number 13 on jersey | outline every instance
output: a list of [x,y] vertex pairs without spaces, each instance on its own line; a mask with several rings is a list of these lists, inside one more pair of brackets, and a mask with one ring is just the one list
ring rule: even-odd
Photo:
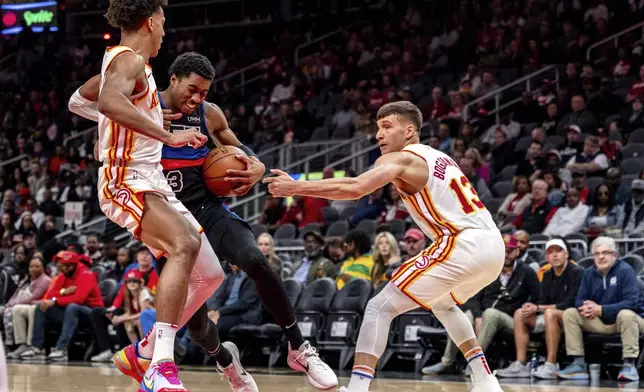
[[[450,182],[450,188],[454,193],[458,199],[463,212],[468,215],[485,209],[484,205],[480,200],[476,191],[465,175],[461,176],[460,179],[453,178]],[[467,195],[468,192],[470,196]]]

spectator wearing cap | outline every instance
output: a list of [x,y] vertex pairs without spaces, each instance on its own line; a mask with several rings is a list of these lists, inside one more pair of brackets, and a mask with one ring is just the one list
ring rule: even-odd
[[316,231],[310,231],[303,235],[304,245],[304,251],[305,255],[294,269],[293,279],[302,284],[308,285],[318,278],[317,273],[318,267],[322,267],[324,272],[324,276],[334,279],[337,275],[337,268],[332,262],[323,256],[322,251],[324,244],[324,239],[320,233]]
[[565,206],[558,208],[543,232],[543,234],[550,236],[560,236],[564,237],[570,234],[580,232],[582,228],[587,215],[590,208],[581,202],[579,195],[579,191],[575,188],[570,188],[567,192]]
[[566,142],[564,146],[559,150],[561,157],[562,162],[567,162],[583,150],[583,142],[581,138],[581,128],[576,125],[570,125],[566,130]]
[[427,239],[423,232],[419,229],[415,227],[409,229],[405,232],[404,239],[404,255],[403,259],[407,260],[417,255],[425,249],[427,248]]
[[[510,234],[503,237],[505,244],[505,261],[499,278],[483,289],[463,305],[465,313],[473,324],[482,350],[486,350],[489,345],[493,340],[497,332],[505,328],[513,330],[514,326],[513,314],[527,301],[538,301],[540,292],[538,279],[534,270],[517,260],[519,253],[517,240]],[[423,374],[439,374],[448,372],[453,366],[457,356],[458,350],[453,342],[449,340],[440,363],[423,369]]]
[[644,180],[634,179],[631,185],[631,197],[623,205],[619,206],[620,211],[618,214],[619,217],[617,226],[621,228],[624,236],[627,236],[634,233],[640,233],[644,232]]
[[514,332],[516,352],[516,359],[508,368],[499,370],[496,374],[502,377],[527,378],[531,377],[531,369],[528,363],[527,350],[530,339],[530,333],[546,333],[547,362],[536,370],[533,376],[543,379],[557,379],[557,354],[561,333],[561,327],[564,310],[573,306],[584,269],[569,261],[568,248],[563,240],[556,238],[546,242],[546,259],[552,268],[544,273],[540,288],[540,296],[538,301],[524,303],[514,314]]
[[617,378],[622,381],[638,381],[639,377],[635,362],[639,355],[639,341],[640,333],[644,328],[642,295],[635,272],[628,263],[618,259],[617,247],[614,239],[602,236],[593,241],[591,248],[594,259],[594,265],[584,270],[574,307],[569,308],[564,312],[563,321],[565,337],[566,354],[574,358],[572,363],[557,374],[562,379],[588,379],[589,375],[586,368],[583,335],[583,331],[609,335],[621,334],[623,365]]
[[92,308],[103,307],[103,300],[95,274],[85,267],[79,266],[80,261],[77,253],[66,251],[58,253],[55,259],[59,273],[53,280],[43,300],[39,302],[35,312],[32,342],[32,346],[20,355],[20,359],[45,359],[45,333],[52,324],[62,326],[62,331],[55,346],[47,358],[54,361],[67,360],[67,351],[78,327],[87,327],[91,325],[90,314]]
[[571,97],[571,112],[563,116],[557,127],[557,133],[563,133],[570,125],[578,125],[583,133],[596,134],[598,126],[597,125],[597,121],[595,117],[586,107],[584,95],[578,94]]
[[541,233],[550,221],[557,209],[557,208],[550,203],[547,198],[548,190],[548,185],[545,181],[538,179],[533,182],[532,187],[532,198],[531,205],[526,208],[521,215],[520,215],[513,221],[515,228],[524,230],[530,234]]
[[371,282],[371,274],[374,264],[373,258],[371,252],[371,239],[367,234],[360,230],[351,230],[345,237],[344,242],[345,252],[348,257],[342,265],[336,281],[337,286],[340,291],[349,281],[355,279],[364,279]]
[[243,324],[258,325],[261,320],[261,304],[254,281],[247,276],[238,266],[230,265],[231,271],[222,284],[206,303],[208,311],[209,318],[216,324],[219,331],[226,334],[236,325]]
[[584,142],[583,152],[577,154],[567,162],[566,167],[574,173],[584,173],[588,176],[605,176],[606,172],[610,165],[607,156],[600,150],[599,138],[596,136],[588,136]]
[[611,78],[601,78],[599,93],[592,98],[589,103],[589,108],[591,112],[599,115],[598,120],[600,124],[603,124],[607,117],[616,114],[620,113],[624,105],[623,99],[612,92],[613,84]]
[[594,196],[594,202],[586,218],[583,229],[585,234],[590,238],[594,238],[602,234],[615,229],[622,229],[617,225],[620,221],[620,216],[621,212],[619,207],[614,204],[614,195],[611,194],[609,187],[605,184],[601,184],[595,189]]
[[142,273],[137,270],[130,270],[124,278],[125,284],[125,299],[122,307],[109,310],[103,307],[93,308],[90,313],[91,322],[96,336],[96,342],[100,353],[90,358],[92,362],[108,362],[112,357],[112,345],[107,326],[108,322],[112,324],[115,328],[119,337],[120,344],[123,346],[138,341],[143,335],[143,330],[139,320],[142,310],[154,309],[154,298],[145,285]]
[[615,205],[622,205],[631,198],[631,189],[627,186],[621,183],[622,177],[622,173],[620,169],[616,167],[610,167],[607,172],[605,181],[609,188],[611,194],[615,195]]

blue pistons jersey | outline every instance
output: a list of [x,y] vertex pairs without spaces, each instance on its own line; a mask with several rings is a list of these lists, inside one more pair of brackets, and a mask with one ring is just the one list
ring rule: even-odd
[[[171,121],[170,133],[178,133],[193,128],[200,130],[202,134],[208,136],[208,143],[196,149],[189,146],[179,147],[163,146],[161,162],[166,179],[179,200],[191,211],[200,208],[206,198],[211,199],[218,199],[205,186],[202,175],[202,166],[205,159],[210,150],[209,146],[214,146],[207,127],[204,112],[203,103],[189,115],[183,115],[180,119]],[[159,99],[162,109],[166,108],[159,93]]]

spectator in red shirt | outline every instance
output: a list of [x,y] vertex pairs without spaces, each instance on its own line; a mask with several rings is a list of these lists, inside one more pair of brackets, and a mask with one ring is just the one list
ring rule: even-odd
[[449,113],[449,107],[442,97],[443,93],[441,87],[433,87],[431,95],[432,99],[431,103],[423,107],[423,117],[427,119],[436,120]]
[[644,96],[644,65],[642,65],[639,70],[639,79],[634,81],[631,86],[627,98],[628,103],[637,97]]
[[45,334],[51,324],[62,326],[62,330],[55,347],[47,358],[53,361],[66,360],[68,348],[76,332],[78,326],[91,326],[90,313],[92,308],[103,307],[103,301],[95,274],[80,264],[80,257],[77,253],[68,251],[61,251],[55,257],[57,268],[60,272],[53,280],[43,300],[39,302],[35,312],[32,342],[32,346],[19,357],[23,359],[45,359]]
[[[159,277],[154,267],[151,253],[145,246],[141,246],[136,253],[136,264],[130,269],[126,271],[125,275],[132,269],[138,270],[141,274],[148,289],[152,295],[156,295],[156,289]],[[121,286],[119,292],[113,301],[111,306],[108,310],[109,312],[122,307],[125,297],[125,286],[124,282],[121,282]]]
[[591,191],[587,184],[587,176],[583,173],[572,173],[572,186],[578,190],[579,192],[580,199],[583,204],[588,204],[588,200],[590,196]]
[[328,200],[323,199],[299,196],[293,196],[293,201],[284,214],[281,220],[281,224],[291,223],[295,225],[299,228],[303,227],[310,223],[322,223],[324,219],[323,220],[322,207],[328,206]]

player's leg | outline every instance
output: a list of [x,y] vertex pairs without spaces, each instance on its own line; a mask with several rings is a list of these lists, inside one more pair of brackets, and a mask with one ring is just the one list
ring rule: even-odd
[[316,351],[309,343],[304,341],[286,293],[279,277],[271,267],[259,249],[253,232],[245,222],[233,216],[221,207],[214,206],[210,207],[206,206],[200,216],[215,208],[220,208],[226,214],[216,223],[206,228],[207,235],[220,257],[237,266],[255,282],[259,296],[267,310],[273,315],[278,324],[282,328],[289,343],[289,366],[298,371],[306,372],[309,380],[316,388],[326,390],[338,385],[337,375],[319,357]]
[[563,311],[558,309],[547,309],[544,313],[546,346],[547,352],[547,359],[545,364],[539,366],[537,370],[533,374],[533,376],[540,379],[557,379],[557,354],[561,337],[561,326],[563,318]]

